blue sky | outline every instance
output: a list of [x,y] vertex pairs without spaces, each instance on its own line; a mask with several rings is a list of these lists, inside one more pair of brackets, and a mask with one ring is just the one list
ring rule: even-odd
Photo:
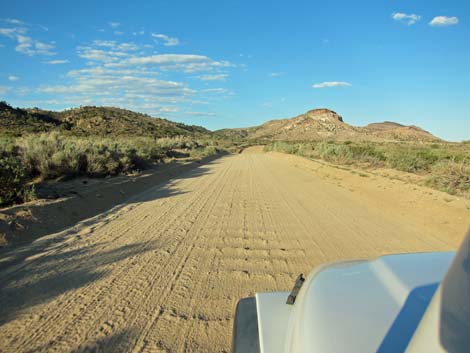
[[307,1],[148,1],[92,0],[70,1],[16,1],[0,1],[0,98],[15,106],[28,107],[36,106],[56,110],[83,105],[113,105],[213,129],[256,125],[270,119],[291,117],[313,108],[326,107],[336,111],[350,124],[358,125],[387,120],[420,126],[445,139],[456,141],[470,138],[470,2],[466,0],[454,1],[421,0]]

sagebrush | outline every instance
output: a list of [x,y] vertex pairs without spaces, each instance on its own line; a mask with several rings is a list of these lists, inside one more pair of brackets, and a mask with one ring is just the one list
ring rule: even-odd
[[79,137],[67,135],[56,132],[44,134],[37,134],[16,138],[0,138],[0,205],[25,201],[32,198],[34,183],[52,179],[66,179],[80,176],[101,177],[145,169],[172,157],[202,157],[217,153],[217,141],[209,139],[197,139],[189,137],[179,137],[155,139],[144,137],[127,138]]
[[470,146],[469,142],[457,143],[388,143],[323,141],[325,142],[276,142],[266,145],[264,149],[299,155],[309,158],[321,159],[338,164],[353,164],[368,167],[385,167],[407,172],[423,175],[425,179],[425,184],[445,192],[470,197]]

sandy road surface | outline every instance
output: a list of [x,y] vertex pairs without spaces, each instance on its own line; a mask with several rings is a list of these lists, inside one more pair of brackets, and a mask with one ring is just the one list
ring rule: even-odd
[[257,291],[290,289],[296,275],[324,262],[353,258],[371,257],[387,253],[455,249],[470,222],[470,203],[436,192],[376,176],[364,177],[295,157],[273,153],[263,154],[256,150],[238,155],[227,156],[193,170],[154,188],[125,204],[58,234],[43,238],[29,246],[4,255],[0,272],[0,352],[74,351],[128,352],[224,352],[230,350],[232,315],[237,299]]

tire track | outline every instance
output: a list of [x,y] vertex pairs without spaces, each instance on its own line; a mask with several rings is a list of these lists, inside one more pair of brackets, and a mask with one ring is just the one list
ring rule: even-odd
[[[387,204],[386,211],[376,206],[394,196],[384,191],[377,202],[350,191],[360,184],[339,187],[337,179],[326,179],[310,169],[303,169],[297,166],[299,160],[274,154],[253,153],[249,148],[245,154],[224,157],[197,170],[185,173],[165,184],[157,185],[127,203],[57,234],[48,236],[47,241],[32,245],[33,255],[15,267],[0,271],[0,313],[3,317],[0,328],[0,352],[89,352],[226,352],[230,351],[231,325],[236,301],[257,291],[289,290],[296,275],[326,261],[374,256],[392,252],[424,250],[446,250],[460,238],[449,230],[449,237],[437,237],[435,231],[429,236],[419,228],[427,210],[406,214],[394,203]],[[450,205],[433,205],[433,212],[452,214]],[[450,223],[469,215],[456,212],[455,219],[449,218]],[[357,183],[369,182],[357,176]]]

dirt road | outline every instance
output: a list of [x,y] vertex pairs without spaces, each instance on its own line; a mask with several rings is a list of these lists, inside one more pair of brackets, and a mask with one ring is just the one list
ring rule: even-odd
[[273,153],[263,154],[256,148],[242,154],[223,157],[155,187],[126,203],[64,231],[41,239],[32,244],[3,255],[0,273],[0,352],[78,351],[119,352],[230,352],[231,329],[234,307],[238,299],[258,291],[289,290],[298,272],[307,272],[317,264],[343,259],[372,257],[388,253],[456,249],[470,221],[470,202],[427,189],[372,175],[360,175],[296,157]]

